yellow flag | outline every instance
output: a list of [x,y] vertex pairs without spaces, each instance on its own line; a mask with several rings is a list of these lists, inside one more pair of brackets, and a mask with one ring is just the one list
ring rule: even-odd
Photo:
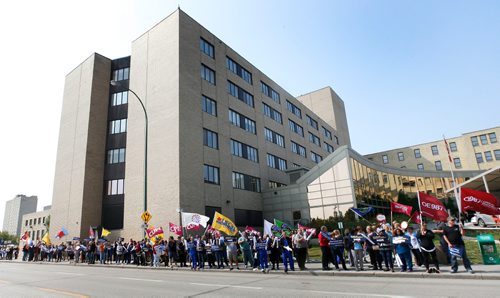
[[238,230],[234,223],[227,217],[217,212],[215,212],[214,219],[213,218],[212,228],[223,232],[227,234],[228,235],[233,236],[237,234]]
[[103,228],[102,227],[102,231],[101,235],[104,237],[108,236],[108,235],[112,233],[110,231]]
[[50,236],[49,238],[49,234],[50,233],[46,232],[42,239],[43,242],[47,245],[51,245]]

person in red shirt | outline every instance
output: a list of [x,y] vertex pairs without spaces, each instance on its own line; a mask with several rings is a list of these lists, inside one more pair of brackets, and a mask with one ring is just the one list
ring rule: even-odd
[[329,263],[331,259],[332,261],[330,246],[329,248],[329,243],[331,239],[331,237],[327,230],[326,226],[322,226],[318,238],[322,254],[322,270],[327,271],[327,270],[331,270],[331,268],[329,268]]

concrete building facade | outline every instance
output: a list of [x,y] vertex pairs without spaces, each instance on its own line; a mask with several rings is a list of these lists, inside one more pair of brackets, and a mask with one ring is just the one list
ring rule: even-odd
[[[480,170],[484,171],[495,167],[500,166],[500,144],[497,139],[500,134],[500,127],[493,128],[465,133],[460,136],[447,139],[450,149],[453,170],[466,170],[473,171]],[[447,150],[443,140],[442,140],[400,148],[366,155],[369,160],[381,165],[392,167],[423,171],[448,171],[450,167]]]
[[[26,232],[28,232],[30,239],[35,240],[41,240],[44,234],[49,230],[50,224],[50,218],[51,210],[49,205],[47,209],[44,207],[43,211],[36,212],[30,213],[23,215],[21,223],[21,229],[19,234],[20,238]],[[53,238],[53,235],[50,236]]]
[[150,225],[167,227],[168,222],[179,223],[178,209],[212,216],[216,210],[234,219],[237,225],[263,226],[263,191],[290,184],[289,169],[312,168],[340,146],[350,144],[346,113],[343,100],[329,87],[295,98],[227,45],[183,12],[177,10],[134,41],[130,57],[112,60],[95,53],[66,76],[52,207],[51,229],[68,228],[71,237],[84,235],[90,226],[101,226],[114,231],[112,235],[139,239],[142,235],[140,215],[144,209],[144,187],[145,119],[142,108],[134,93],[143,101],[148,117],[148,153],[147,173],[148,209],[153,215]]
[[38,199],[37,196],[27,196],[20,194],[14,198],[6,202],[4,218],[3,225],[3,231],[7,231],[10,235],[19,235],[21,229],[22,219],[23,215],[30,213],[35,212],[37,208],[37,203]]

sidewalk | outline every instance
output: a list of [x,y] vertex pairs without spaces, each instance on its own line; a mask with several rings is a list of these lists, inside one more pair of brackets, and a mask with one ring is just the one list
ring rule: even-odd
[[[306,263],[307,270],[301,271],[297,268],[296,271],[289,271],[287,275],[294,275],[331,276],[336,277],[347,276],[351,277],[355,276],[364,277],[383,277],[412,278],[429,278],[452,279],[466,279],[489,280],[500,280],[500,265],[488,265],[476,264],[471,266],[475,273],[471,274],[466,272],[463,266],[459,267],[458,273],[450,274],[450,265],[442,265],[440,274],[433,273],[431,274],[426,273],[424,267],[414,267],[414,272],[399,272],[399,268],[395,268],[395,272],[388,272],[371,270],[365,262],[365,271],[356,271],[352,268],[348,267],[349,271],[339,271],[334,269],[330,271],[325,271],[321,270],[321,263],[317,262]],[[184,267],[180,268],[174,267],[174,269],[163,267],[154,268],[150,266],[137,266],[132,264],[128,265],[124,264],[104,264],[106,265],[96,264],[91,265],[84,263],[78,263],[76,266],[131,269],[150,270],[176,270],[191,271],[190,267]],[[52,262],[36,262],[34,264],[60,266],[75,266],[75,264],[66,261],[58,263]],[[242,265],[239,270],[230,271],[236,273],[259,274],[263,274],[260,270],[254,271],[251,269],[243,269]],[[204,272],[228,272],[230,269],[209,269],[207,265]],[[0,264],[5,262],[24,264],[33,264],[33,262],[24,262],[19,259],[13,261],[1,260]],[[280,263],[280,270],[271,270],[268,274],[284,274],[283,267]]]

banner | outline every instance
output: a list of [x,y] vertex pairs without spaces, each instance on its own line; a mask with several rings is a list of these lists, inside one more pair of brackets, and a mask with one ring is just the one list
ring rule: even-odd
[[158,228],[151,227],[146,230],[147,237],[151,239],[152,238],[159,235],[163,235],[164,232],[163,231],[162,227],[156,227]]
[[357,208],[352,207],[350,210],[360,217],[364,217],[365,216],[376,209],[372,208],[374,207]]
[[182,221],[182,226],[186,227],[186,229],[188,229],[188,225],[200,225],[206,228],[207,224],[210,219],[209,217],[205,216],[195,213],[189,213],[183,212],[181,213]]
[[309,228],[305,226],[303,226],[299,224],[298,225],[299,230],[301,227],[305,232],[306,230],[307,234],[314,235],[316,234],[316,228]]
[[279,230],[284,231],[287,236],[288,236],[292,233],[292,229],[289,225],[282,221],[275,219],[274,220],[274,224]]
[[105,229],[106,228],[102,228],[102,231],[101,236],[104,237],[108,236],[108,235],[112,233],[110,231]]
[[419,213],[420,212],[415,211],[411,217],[410,217],[409,221],[415,222],[417,224],[421,224],[421,217]]
[[411,206],[406,205],[394,202],[391,202],[390,208],[391,206],[391,212],[398,213],[407,214],[405,215],[411,216],[412,214],[411,212],[413,207]]
[[500,214],[499,205],[497,198],[489,193],[484,192],[465,188],[461,188],[461,205],[462,211],[474,211],[490,215],[496,215]]
[[57,233],[55,237],[57,238],[61,238],[69,233],[67,229],[63,228],[61,228],[61,230]]
[[272,223],[266,220],[264,220],[264,234],[267,235],[272,236],[270,235],[280,236],[280,232],[278,228]]
[[233,236],[237,234],[238,230],[234,223],[231,220],[225,216],[215,211],[214,218],[212,225],[212,228],[223,232],[227,234],[228,235]]
[[420,204],[420,208],[422,216],[428,217],[440,221],[446,221],[448,217],[448,214],[445,207],[440,200],[434,197],[422,192],[418,192],[419,200]]
[[49,234],[47,231],[43,237],[42,236],[42,241],[47,245],[51,245],[50,236],[49,238]]
[[170,222],[169,223],[169,231],[179,236],[182,236],[182,227],[180,226],[178,226]]

